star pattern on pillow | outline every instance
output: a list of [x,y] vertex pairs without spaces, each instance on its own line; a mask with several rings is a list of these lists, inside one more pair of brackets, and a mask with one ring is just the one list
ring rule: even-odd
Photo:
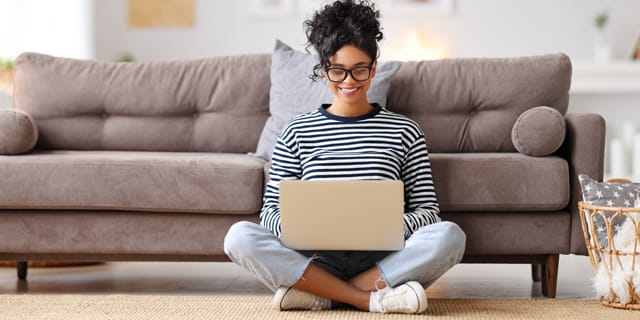
[[640,183],[601,182],[596,181],[589,176],[582,173],[579,177],[582,189],[583,202],[592,205],[614,207],[640,207]]
[[[597,181],[585,174],[578,175],[580,181],[583,199],[583,202],[590,205],[612,207],[636,207],[640,208],[640,183],[602,182]],[[593,218],[598,236],[598,242],[602,248],[608,247],[608,237],[605,218],[600,215],[597,215]],[[616,234],[622,229],[622,225],[627,218],[624,216],[619,216],[612,219],[611,226],[613,233]],[[610,211],[602,213],[608,218],[614,213]]]

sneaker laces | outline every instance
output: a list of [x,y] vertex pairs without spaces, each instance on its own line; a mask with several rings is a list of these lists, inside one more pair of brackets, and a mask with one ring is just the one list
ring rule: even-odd
[[315,311],[323,310],[327,309],[327,303],[324,301],[327,299],[320,297],[316,297],[313,301],[312,305],[310,306],[310,310]]
[[382,312],[387,312],[390,310],[394,310],[400,306],[402,306],[403,302],[402,295],[388,287],[378,290],[378,293],[376,297],[378,301],[378,306]]
[[324,310],[330,308],[330,300],[326,298],[314,295],[310,293],[292,288],[289,288],[280,303],[283,303],[286,299],[290,305],[285,309],[289,309],[318,310]]
[[307,292],[297,290],[292,293],[297,294],[298,301],[302,304],[307,301],[307,304],[303,306],[311,310],[321,310],[326,309],[326,303],[327,299],[322,297],[317,296]]
[[406,307],[405,300],[403,296],[403,292],[400,290],[394,290],[388,287],[378,290],[377,295],[377,302],[381,312],[387,312],[391,310],[395,310]]

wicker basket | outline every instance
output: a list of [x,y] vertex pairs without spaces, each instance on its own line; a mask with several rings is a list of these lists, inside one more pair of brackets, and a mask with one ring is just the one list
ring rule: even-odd
[[[640,208],[609,207],[589,205],[579,201],[578,207],[580,211],[581,221],[586,244],[594,274],[594,283],[602,304],[612,307],[625,309],[640,310]],[[607,290],[597,290],[603,288],[603,282]]]

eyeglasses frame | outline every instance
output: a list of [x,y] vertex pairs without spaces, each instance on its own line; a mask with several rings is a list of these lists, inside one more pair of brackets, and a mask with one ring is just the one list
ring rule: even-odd
[[[327,79],[331,82],[338,83],[344,82],[346,79],[348,74],[351,78],[357,82],[365,82],[371,79],[371,71],[372,71],[375,60],[373,60],[369,65],[365,66],[359,66],[348,69],[341,68],[337,67],[329,67],[325,68],[325,71]],[[356,69],[360,69],[361,68],[365,68],[369,70],[368,74],[367,79],[363,80],[359,80],[355,79],[352,73],[352,71]],[[345,71],[343,79],[339,81],[335,81],[330,79],[328,74],[329,70],[333,70],[332,69]]]

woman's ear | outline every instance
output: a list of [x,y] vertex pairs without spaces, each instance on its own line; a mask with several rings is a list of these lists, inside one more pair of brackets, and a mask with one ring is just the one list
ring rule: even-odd
[[326,70],[326,68],[322,67],[324,68],[320,68],[319,70],[323,81],[328,81]]
[[377,61],[379,60],[375,59],[372,65],[372,66],[370,78],[376,77],[375,76],[377,68]]

